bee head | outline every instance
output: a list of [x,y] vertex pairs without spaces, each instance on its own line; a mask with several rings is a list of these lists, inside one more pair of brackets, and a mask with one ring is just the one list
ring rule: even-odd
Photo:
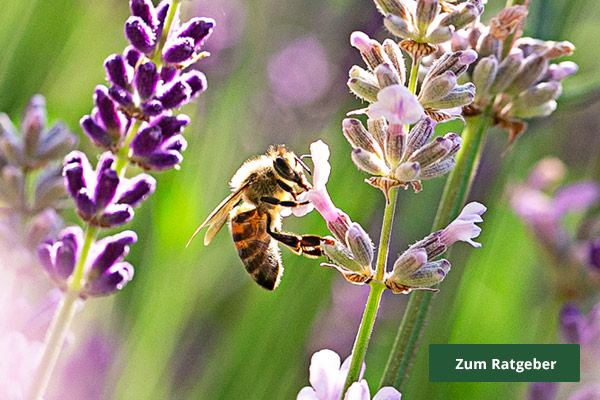
[[293,152],[288,150],[283,147],[280,147],[274,159],[273,164],[274,169],[281,178],[295,183],[304,189],[309,190],[312,186],[307,180],[303,170],[305,170],[309,173],[311,172],[308,168]]

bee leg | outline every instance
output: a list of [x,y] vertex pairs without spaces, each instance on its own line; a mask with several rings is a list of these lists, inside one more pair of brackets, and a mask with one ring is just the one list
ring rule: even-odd
[[293,188],[283,181],[279,179],[276,180],[276,181],[279,187],[285,191],[291,194],[295,201],[297,198],[297,194],[294,190]]
[[279,232],[272,229],[269,217],[267,228],[267,233],[274,239],[288,247],[298,255],[302,254],[309,257],[319,257],[323,255],[321,247],[321,243],[329,240],[316,235],[295,235],[297,234]]
[[275,205],[281,205],[281,206],[294,208],[299,206],[308,204],[310,202],[306,201],[302,202],[294,201],[283,201],[273,197],[261,197],[261,201],[267,203]]

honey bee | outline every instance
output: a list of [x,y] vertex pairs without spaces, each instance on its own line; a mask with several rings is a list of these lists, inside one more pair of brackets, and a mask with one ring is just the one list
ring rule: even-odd
[[274,290],[278,285],[283,272],[278,242],[281,242],[297,254],[314,258],[323,255],[320,245],[323,238],[315,235],[298,235],[281,232],[281,213],[284,208],[296,207],[305,204],[297,201],[297,195],[312,188],[304,172],[310,173],[308,167],[290,150],[282,145],[271,147],[266,154],[246,161],[236,172],[230,182],[232,193],[217,206],[197,229],[188,242],[187,246],[204,227],[208,227],[203,244],[208,245],[225,223],[229,219],[229,229],[239,256],[247,271],[258,284],[268,290]]

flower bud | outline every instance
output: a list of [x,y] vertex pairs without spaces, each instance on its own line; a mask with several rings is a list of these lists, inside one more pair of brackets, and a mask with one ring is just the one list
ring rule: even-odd
[[494,81],[497,73],[498,63],[495,56],[488,56],[490,57],[481,58],[475,67],[472,76],[472,81],[475,85],[477,98],[480,98],[488,93],[489,89]]
[[453,26],[456,30],[460,29],[464,27],[468,24],[474,21],[482,13],[483,9],[482,4],[475,4],[472,2],[466,2],[460,4],[458,9],[444,17],[440,22],[440,26]]
[[423,117],[420,121],[416,123],[410,131],[408,135],[406,149],[406,154],[411,154],[415,151],[420,148],[428,142],[429,142],[433,134],[436,123],[432,119],[428,117]]
[[398,74],[399,79],[399,83],[403,85],[406,81],[406,70],[405,61],[402,54],[400,47],[394,41],[390,39],[386,39],[383,43],[383,49],[386,54],[390,60],[394,68]]
[[395,261],[391,275],[392,279],[398,282],[403,282],[403,280],[411,275],[426,264],[427,260],[427,253],[423,248],[410,251],[406,251]]
[[373,136],[377,142],[380,146],[382,149],[385,145],[387,133],[387,123],[385,118],[367,118],[367,124],[368,130]]
[[401,83],[399,77],[392,69],[388,63],[382,63],[375,68],[374,72],[378,82],[380,88],[384,88],[388,86]]
[[106,150],[110,149],[111,143],[111,138],[109,134],[98,124],[94,120],[91,115],[84,115],[80,120],[80,125],[85,133],[87,134],[94,143],[94,144],[102,149]]
[[551,114],[555,111],[557,107],[557,103],[554,99],[543,104],[533,107],[510,109],[506,115],[522,119],[526,119],[539,117],[543,117],[547,116]]
[[476,88],[474,84],[470,82],[454,87],[449,93],[442,98],[422,105],[425,107],[435,109],[447,109],[467,105],[472,103],[475,97]]
[[122,88],[128,88],[130,79],[129,76],[129,71],[126,66],[124,58],[120,55],[114,54],[106,58],[104,62],[104,67],[107,73],[108,79],[113,85],[116,85]]
[[342,123],[343,133],[345,137],[352,146],[354,148],[360,148],[368,152],[374,153],[381,157],[384,155],[378,143],[374,139],[370,133],[365,129],[360,120],[352,118],[345,118]]
[[26,206],[25,191],[25,182],[21,169],[12,165],[6,165],[0,172],[0,199],[2,203],[7,203],[19,210],[25,210]]
[[38,161],[49,161],[63,157],[64,155],[75,147],[77,143],[77,137],[68,131],[67,125],[61,122],[57,122],[45,133],[39,144],[36,157]]
[[415,40],[418,39],[418,35],[414,34],[410,29],[407,21],[393,14],[388,14],[384,19],[384,24],[387,29],[394,35],[398,37],[411,39]]
[[407,13],[403,5],[401,0],[374,0],[378,8],[383,15],[386,16],[389,14],[392,14],[399,17],[405,17]]
[[381,45],[377,41],[373,40],[367,35],[360,31],[356,31],[351,34],[350,41],[351,45],[359,50],[363,59],[372,71],[379,65],[386,61],[384,58]]
[[379,92],[379,88],[375,85],[364,80],[360,78],[350,78],[347,83],[348,86],[353,93],[360,98],[367,101],[372,103],[377,101],[377,93]]
[[394,172],[394,176],[401,182],[411,182],[417,180],[420,176],[420,166],[418,162],[406,162],[399,165]]
[[404,125],[390,124],[387,133],[387,139],[385,147],[385,152],[387,161],[393,166],[397,165],[403,158],[404,150],[406,139],[406,135],[404,131]]
[[165,109],[171,109],[179,107],[185,104],[190,99],[191,93],[191,89],[189,85],[185,82],[179,81],[180,82],[175,82],[168,87],[166,89],[158,98],[162,104]]
[[555,99],[561,94],[562,89],[560,83],[556,82],[542,82],[520,93],[513,101],[512,111],[517,113],[521,110],[533,107],[536,107]]
[[352,223],[346,233],[346,241],[356,261],[363,266],[370,266],[373,259],[374,251],[374,247],[370,238],[360,225],[356,223]]
[[352,151],[351,157],[356,166],[360,169],[370,174],[375,175],[388,175],[390,171],[389,167],[385,163],[384,161],[375,154],[362,149],[358,148]]
[[349,250],[337,240],[329,236],[323,238],[328,240],[324,240],[321,246],[324,253],[331,261],[337,265],[345,268],[352,271],[358,272],[362,271],[362,266],[358,262],[354,260],[353,256]]
[[162,54],[162,58],[164,62],[168,64],[175,65],[180,64],[191,59],[194,53],[194,42],[191,38],[187,37],[178,37],[170,40],[165,46]]
[[419,100],[423,105],[440,99],[450,92],[451,89],[457,85],[457,77],[452,71],[446,71],[446,72],[428,81],[426,85],[423,86],[419,95]]
[[156,37],[151,27],[140,17],[133,16],[128,18],[125,24],[125,34],[132,45],[139,51],[146,54],[150,54],[153,51],[156,44]]
[[427,32],[429,27],[435,18],[438,14],[438,10],[439,4],[438,0],[418,0],[416,6],[416,25],[419,31],[423,36]]
[[427,35],[425,39],[426,42],[434,44],[441,43],[445,42],[451,39],[454,32],[453,27],[445,26],[440,26]]
[[448,173],[453,169],[456,164],[455,160],[452,158],[448,158],[430,165],[425,168],[421,171],[420,177],[424,180],[436,178],[444,175]]
[[157,71],[156,65],[152,62],[148,62],[138,66],[134,79],[134,85],[139,95],[141,100],[143,101],[153,96],[156,90],[160,77]]
[[578,65],[571,61],[565,61],[558,64],[551,64],[549,67],[544,80],[551,81],[557,81],[559,82],[568,77],[574,74],[578,71]]
[[447,260],[443,259],[438,261],[427,264],[405,279],[404,282],[407,286],[414,287],[430,287],[439,283],[445,278],[450,269],[450,264]]
[[519,49],[510,51],[512,52],[499,64],[495,79],[489,90],[490,93],[495,94],[504,92],[515,79],[520,66],[523,61],[523,52]]
[[496,59],[500,59],[502,50],[502,42],[492,35],[488,29],[479,39],[478,43],[476,48],[480,58],[492,56],[496,56]]
[[34,204],[33,206],[36,211],[41,211],[47,208],[57,208],[57,202],[63,198],[66,194],[64,185],[64,181],[59,170],[52,169],[44,172],[37,178],[35,187],[34,200]]
[[417,162],[419,163],[421,168],[424,168],[433,163],[445,157],[449,152],[453,145],[452,141],[448,139],[440,137],[437,137],[431,142],[422,147],[416,151],[409,157],[408,161]]
[[46,115],[45,100],[43,96],[39,95],[33,95],[23,113],[23,117],[21,121],[21,130],[23,137],[24,151],[27,157],[34,157],[36,153],[41,134],[46,124]]
[[534,53],[526,58],[522,62],[515,78],[507,90],[511,93],[516,94],[528,88],[542,77],[546,72],[548,66],[548,62],[544,57]]

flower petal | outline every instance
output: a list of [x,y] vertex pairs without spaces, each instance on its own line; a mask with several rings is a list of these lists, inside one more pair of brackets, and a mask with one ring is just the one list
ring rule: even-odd
[[319,399],[326,400],[339,398],[339,392],[335,393],[335,384],[340,372],[339,370],[341,361],[339,355],[331,350],[325,349],[313,354],[311,360],[311,364],[309,368],[309,380]]
[[319,140],[310,144],[310,151],[314,167],[313,176],[313,185],[315,189],[320,189],[324,188],[328,181],[331,171],[331,167],[328,161],[330,156],[330,151],[328,145],[321,140]]
[[367,381],[363,379],[359,382],[354,382],[349,388],[345,395],[344,400],[370,400],[370,393]]
[[394,84],[386,87],[379,91],[377,95],[378,102],[369,105],[369,118],[376,118],[384,117],[392,124],[411,124],[417,122],[422,116],[424,112],[423,108],[418,101],[415,95],[410,92],[405,86],[398,84]]
[[376,394],[373,398],[373,400],[400,400],[401,398],[401,393],[395,389],[396,388],[389,386],[385,386],[387,387],[382,387]]

